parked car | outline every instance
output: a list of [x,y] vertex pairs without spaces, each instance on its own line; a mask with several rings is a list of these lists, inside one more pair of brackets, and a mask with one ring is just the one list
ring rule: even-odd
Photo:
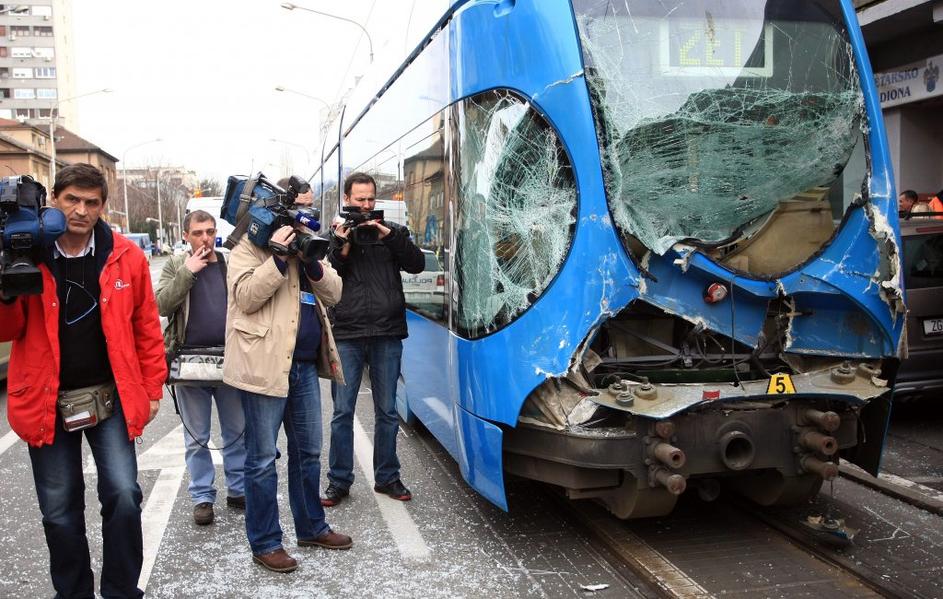
[[424,270],[420,273],[416,274],[401,272],[403,288],[406,303],[409,308],[435,319],[442,319],[445,308],[445,274],[437,255],[428,249],[422,249],[425,260]]
[[915,217],[908,220],[902,220],[900,225],[903,244],[903,258],[904,280],[908,310],[907,333],[909,357],[902,362],[895,388],[895,396],[903,399],[922,396],[943,395],[943,316],[943,221]]
[[150,263],[153,252],[153,246],[150,237],[147,233],[126,233],[125,237],[137,244],[144,252]]

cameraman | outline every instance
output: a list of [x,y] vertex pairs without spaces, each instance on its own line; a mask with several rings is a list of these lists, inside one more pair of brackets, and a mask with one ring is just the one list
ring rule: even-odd
[[[96,462],[104,547],[100,591],[103,597],[143,597],[137,586],[143,559],[141,513],[142,492],[138,483],[134,441],[157,413],[167,369],[148,263],[139,246],[113,232],[101,218],[108,192],[104,174],[89,164],[68,165],[57,173],[50,204],[64,212],[68,230],[50,247],[42,248],[43,294],[0,300],[0,341],[13,340],[9,377],[8,418],[12,429],[27,442],[50,560],[50,576],[58,597],[92,597],[94,589],[84,515],[85,487],[81,444],[83,432]],[[67,432],[57,409],[57,397],[67,392],[71,396],[114,397],[113,414],[89,428]]]
[[[375,229],[378,242],[362,245],[356,243],[361,237],[345,224],[337,225],[333,234],[329,260],[344,281],[343,297],[333,310],[334,330],[344,372],[344,380],[336,383],[333,390],[334,400],[329,458],[329,484],[321,504],[329,507],[339,504],[348,494],[353,480],[353,417],[364,365],[368,365],[376,417],[374,436],[374,490],[401,501],[411,500],[411,493],[400,480],[400,466],[396,453],[398,419],[395,407],[396,386],[400,371],[403,338],[407,336],[404,296],[400,270],[415,274],[423,271],[424,258],[419,248],[411,241],[408,228],[392,222],[369,220],[356,226]],[[353,173],[344,181],[344,206],[366,212],[372,211],[376,203],[376,183],[372,177],[363,173]]]
[[[298,563],[283,549],[277,502],[276,445],[279,429],[283,423],[287,439],[289,500],[299,547],[350,548],[351,537],[331,531],[319,501],[321,426],[319,376],[342,380],[342,371],[325,307],[341,299],[342,281],[327,260],[304,262],[296,256],[280,256],[257,246],[245,235],[231,253],[227,277],[229,292],[223,381],[241,391],[245,422],[245,462],[246,532],[255,562],[274,572],[292,572]],[[273,233],[270,241],[288,247],[296,235],[294,226],[283,226]],[[310,205],[311,194],[301,188],[296,203]]]

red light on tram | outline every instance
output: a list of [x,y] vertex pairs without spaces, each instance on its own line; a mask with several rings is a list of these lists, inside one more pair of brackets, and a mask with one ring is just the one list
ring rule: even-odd
[[702,394],[702,401],[712,401],[720,399],[721,395],[720,390],[704,390]]
[[437,287],[444,287],[445,281],[444,274],[438,274],[436,278],[436,283],[435,283]]
[[728,294],[728,288],[722,283],[714,282],[707,286],[704,292],[704,301],[709,304],[717,303],[725,299]]

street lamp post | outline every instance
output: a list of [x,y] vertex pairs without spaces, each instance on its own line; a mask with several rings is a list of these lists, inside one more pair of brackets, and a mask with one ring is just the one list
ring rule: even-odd
[[287,10],[292,10],[297,9],[340,20],[353,24],[362,30],[368,41],[369,49],[369,55],[370,63],[372,63],[374,57],[372,39],[366,28],[358,22],[351,19],[325,12],[293,4],[294,3],[285,2],[280,5],[281,7]]
[[113,90],[106,88],[102,89],[55,101],[50,111],[49,133],[50,141],[50,154],[51,158],[50,167],[50,185],[54,185],[56,173],[56,144],[55,137],[56,121],[58,117],[59,108],[60,104],[91,95],[102,93],[109,93]]
[[141,146],[162,141],[161,137],[154,139],[138,143],[124,150],[121,161],[122,165],[122,169],[124,174],[123,179],[124,200],[126,224],[126,233],[130,233],[130,215],[128,211],[127,169],[126,154],[131,150]]
[[158,248],[158,253],[162,255],[163,251],[163,245],[162,241],[163,237],[163,227],[161,203],[160,180],[160,166],[158,166],[156,172],[157,199],[158,215],[158,230],[157,234]]
[[[327,123],[331,123],[334,117],[335,106],[318,97],[293,89],[285,87],[281,85],[276,85],[274,90],[280,92],[292,93],[320,103],[327,109]],[[319,123],[319,138],[323,137],[326,129],[327,124],[321,122],[320,116],[318,119]]]
[[301,144],[275,138],[270,138],[270,142],[277,143],[292,146],[300,148],[305,152],[306,156],[306,168],[311,166],[311,157],[307,147]]

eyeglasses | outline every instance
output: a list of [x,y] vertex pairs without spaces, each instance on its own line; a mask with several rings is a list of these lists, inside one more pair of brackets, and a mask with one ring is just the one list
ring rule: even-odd
[[[79,322],[86,317],[93,313],[98,306],[98,301],[83,285],[72,280],[66,279],[65,282],[67,287],[64,304],[65,316],[65,324],[71,326]],[[81,293],[77,292],[73,295],[73,289],[81,290]]]

